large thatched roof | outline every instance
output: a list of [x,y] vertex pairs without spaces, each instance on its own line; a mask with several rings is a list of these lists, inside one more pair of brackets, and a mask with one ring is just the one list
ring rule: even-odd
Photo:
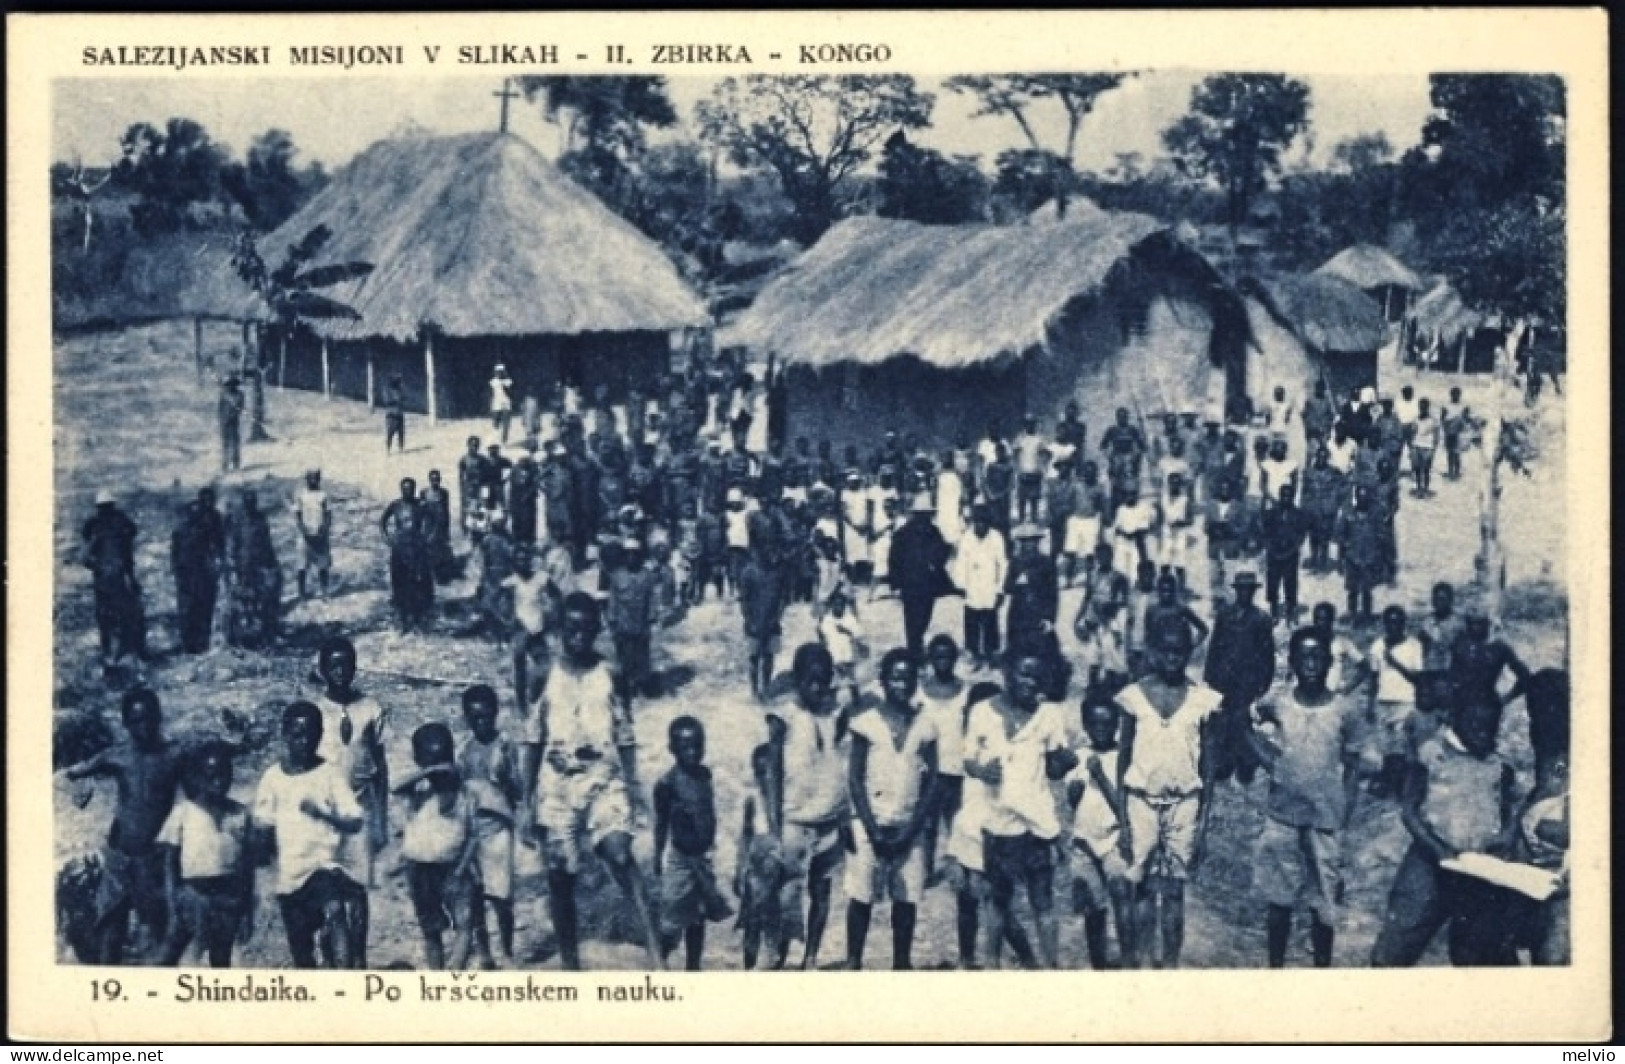
[[1417,293],[1428,287],[1425,281],[1396,257],[1383,248],[1367,244],[1356,244],[1338,253],[1316,270],[1315,274],[1340,278],[1366,290],[1387,286],[1401,287]]
[[1387,339],[1386,325],[1381,308],[1353,283],[1336,277],[1317,273],[1306,275],[1280,275],[1267,279],[1248,279],[1242,282],[1242,290],[1258,299],[1271,314],[1313,351],[1346,353],[1377,351]]
[[1039,226],[933,226],[873,217],[853,218],[839,224],[765,288],[718,342],[776,352],[783,360],[820,367],[841,362],[876,364],[906,353],[943,368],[961,368],[1044,345],[1051,325],[1075,299],[1099,294],[1112,270],[1150,240],[1174,241],[1166,225],[1146,215],[1100,213]]
[[334,233],[314,265],[364,260],[376,267],[369,276],[322,291],[360,312],[361,319],[318,322],[318,332],[340,338],[368,336],[415,337],[424,323],[452,336],[502,336],[667,330],[709,324],[704,307],[659,248],[515,135],[488,132],[442,137],[417,137],[377,142],[346,166],[322,192],[259,244],[273,265],[291,246],[320,224]]

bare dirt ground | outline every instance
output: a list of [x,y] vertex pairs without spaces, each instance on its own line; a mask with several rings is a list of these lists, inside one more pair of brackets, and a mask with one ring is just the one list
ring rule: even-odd
[[[55,345],[55,709],[58,715],[96,715],[117,731],[117,695],[101,679],[88,574],[77,562],[79,531],[97,488],[111,488],[142,530],[137,557],[155,656],[142,678],[161,694],[171,737],[198,737],[216,730],[223,708],[246,715],[269,736],[284,703],[312,690],[312,649],[327,632],[343,631],[358,644],[362,686],[394,712],[388,751],[393,765],[409,766],[411,729],[434,718],[458,728],[461,686],[478,680],[511,691],[505,655],[493,645],[461,635],[472,587],[468,580],[441,589],[435,632],[399,637],[389,621],[386,560],[376,523],[399,478],[441,468],[450,483],[467,434],[488,435],[488,424],[409,418],[409,453],[384,458],[381,415],[355,403],[269,389],[271,443],[246,446],[242,472],[220,479],[213,386],[196,383],[189,327],[175,324],[72,337]],[[218,648],[196,658],[177,655],[168,541],[177,509],[209,482],[257,487],[287,573],[283,647],[266,656]],[[674,694],[638,707],[640,779],[651,782],[666,767],[665,726],[680,711],[698,715],[707,726],[722,826],[715,860],[724,882],[730,882],[751,748],[765,737],[760,710],[748,697],[736,606],[709,600],[657,640],[656,665],[683,685]],[[1509,477],[1503,498],[1503,536],[1508,557],[1506,633],[1532,668],[1565,664],[1567,623],[1564,553],[1564,433],[1562,404],[1547,398],[1533,415],[1540,456],[1531,479]],[[1263,910],[1250,893],[1252,849],[1265,783],[1245,792],[1225,784],[1218,795],[1209,857],[1190,895],[1185,963],[1193,967],[1260,967],[1264,962]],[[1478,534],[1474,495],[1476,455],[1463,482],[1439,481],[1435,499],[1406,501],[1400,516],[1401,568],[1398,586],[1377,597],[1422,612],[1433,581],[1471,582]],[[1348,910],[1337,941],[1337,964],[1362,966],[1378,929],[1393,870],[1408,841],[1391,804],[1366,801],[1348,838]],[[305,467],[320,466],[335,507],[334,594],[324,602],[293,602],[296,531],[288,502]],[[58,775],[54,785],[56,864],[100,846],[112,815],[112,787],[98,786],[87,801]],[[370,963],[420,965],[421,949],[402,879],[382,877],[373,897]],[[584,903],[584,962],[599,969],[644,967],[610,885],[588,875],[582,889],[599,882],[600,896]],[[524,860],[517,888],[520,960],[555,967],[541,879]],[[922,967],[943,966],[954,957],[953,898],[939,888],[922,905],[915,962]],[[265,892],[252,939],[238,953],[239,964],[279,968],[288,962],[280,922]],[[901,640],[900,612],[894,600],[863,607],[873,645],[883,648]],[[707,936],[707,967],[739,968],[739,937],[730,925],[715,925]],[[1502,746],[1527,774],[1529,761],[1524,710],[1517,704],[1507,714]],[[245,800],[273,753],[274,741],[238,766],[238,791]],[[1062,962],[1084,965],[1081,920],[1063,919]],[[1341,585],[1326,577],[1307,577],[1301,598],[1342,603]],[[813,637],[805,606],[786,616],[785,647]],[[840,893],[822,956],[831,962],[844,954]],[[881,912],[869,947],[871,967],[889,965],[889,941]],[[937,625],[959,635],[958,608],[950,599],[938,606]],[[1442,401],[1449,379],[1421,377],[1418,392]],[[1470,403],[1483,394],[1484,381],[1462,380]],[[1307,941],[1295,942],[1290,963],[1307,964]],[[1076,609],[1076,590],[1063,595],[1062,616]],[[232,337],[223,330],[208,345],[223,352]],[[647,868],[650,840],[645,831],[637,846]]]

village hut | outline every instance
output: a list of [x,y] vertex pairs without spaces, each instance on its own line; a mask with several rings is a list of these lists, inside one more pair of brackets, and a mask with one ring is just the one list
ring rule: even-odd
[[[1267,278],[1246,278],[1237,287],[1266,314],[1253,313],[1255,349],[1263,364],[1256,377],[1278,374],[1290,380],[1311,371],[1313,380],[1325,380],[1332,395],[1343,396],[1378,383],[1378,354],[1388,341],[1387,328],[1380,307],[1353,283],[1318,273],[1306,275],[1277,275]],[[1261,394],[1268,395],[1268,381]]]
[[1496,351],[1503,341],[1505,333],[1499,318],[1468,306],[1453,286],[1441,276],[1416,302],[1407,317],[1406,328],[1408,353],[1420,364],[1428,368],[1456,372],[1493,372]]
[[349,262],[372,263],[371,274],[321,290],[322,295],[353,308],[356,317],[316,319],[287,345],[285,365],[273,362],[272,374],[292,386],[375,402],[392,376],[400,376],[408,409],[448,418],[480,415],[488,409],[490,376],[500,362],[514,381],[513,396],[542,395],[560,383],[620,395],[633,386],[650,387],[665,372],[679,331],[709,326],[705,308],[661,249],[541,156],[527,141],[502,132],[483,132],[441,137],[411,137],[375,143],[339,172],[327,187],[260,244],[272,266],[287,249],[320,225],[333,233],[310,267]]
[[884,428],[913,433],[928,445],[967,444],[991,427],[1013,433],[1025,412],[1050,423],[1076,401],[1092,434],[1104,429],[1120,405],[1147,417],[1166,410],[1203,410],[1245,393],[1245,318],[1239,301],[1208,263],[1174,235],[1169,226],[1145,215],[1102,213],[1044,226],[933,226],[866,216],[841,222],[767,287],[720,339],[721,344],[747,347],[760,359],[774,354],[785,368],[786,434],[843,443],[872,441]]
[[1368,244],[1356,244],[1339,252],[1316,270],[1316,274],[1338,278],[1349,282],[1368,294],[1382,308],[1386,321],[1397,322],[1403,319],[1412,299],[1428,287],[1427,282],[1386,249]]

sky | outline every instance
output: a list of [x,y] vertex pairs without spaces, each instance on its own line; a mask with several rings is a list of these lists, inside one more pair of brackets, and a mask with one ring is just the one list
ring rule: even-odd
[[[73,78],[55,81],[52,116],[54,160],[99,165],[117,160],[119,137],[129,125],[144,121],[159,125],[178,115],[196,120],[239,156],[256,135],[275,127],[291,132],[302,162],[318,161],[334,170],[374,141],[415,125],[437,134],[496,128],[500,80],[493,76],[411,80],[359,77],[312,79]],[[1311,86],[1311,128],[1310,161],[1325,162],[1336,143],[1362,133],[1383,132],[1398,153],[1417,142],[1429,109],[1427,75],[1402,76],[1295,75]],[[1119,153],[1139,152],[1149,160],[1162,154],[1160,132],[1186,111],[1192,89],[1203,73],[1164,70],[1144,73],[1101,98],[1082,128],[1076,160],[1081,170],[1109,168]],[[981,155],[986,170],[999,151],[1025,143],[1014,123],[997,115],[972,119],[973,99],[944,90],[935,78],[921,79],[920,87],[937,95],[932,127],[910,138],[948,154]],[[543,118],[537,105],[515,100],[508,127],[551,157],[559,151],[561,130]],[[711,94],[714,78],[668,78],[668,87],[684,124],[679,133],[692,136],[693,104]],[[1064,127],[1058,103],[1051,112],[1034,114],[1041,141],[1058,144]]]

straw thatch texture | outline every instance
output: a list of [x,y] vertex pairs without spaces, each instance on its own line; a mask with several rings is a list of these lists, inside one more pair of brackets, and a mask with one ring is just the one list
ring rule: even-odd
[[1350,282],[1360,289],[1367,290],[1390,286],[1402,288],[1415,292],[1422,292],[1428,285],[1423,279],[1387,250],[1370,244],[1358,244],[1345,249],[1334,256],[1315,271],[1317,275],[1335,277]]
[[872,217],[854,218],[839,224],[765,289],[719,342],[777,353],[785,361],[819,367],[844,362],[873,365],[906,353],[945,370],[970,366],[1044,345],[1051,325],[1073,300],[1099,293],[1114,268],[1150,237],[1167,231],[1166,225],[1142,214],[1102,214],[1040,226],[932,226]]
[[1248,279],[1241,284],[1244,292],[1255,297],[1315,353],[1373,352],[1382,347],[1388,338],[1382,309],[1352,282],[1322,274],[1282,275],[1266,280]]
[[406,341],[428,323],[449,336],[504,336],[661,331],[708,324],[705,309],[658,247],[518,138],[500,133],[411,138],[376,143],[345,167],[325,189],[261,243],[262,253],[273,266],[291,245],[320,224],[335,234],[312,266],[360,260],[374,264],[372,275],[322,291],[360,312],[359,321],[334,320],[317,323],[318,332],[339,339],[380,336]]
[[1464,336],[1475,332],[1485,323],[1485,315],[1468,307],[1453,287],[1447,281],[1441,280],[1417,300],[1411,311],[1410,320],[1416,335],[1426,340],[1434,340],[1447,347],[1456,343]]

